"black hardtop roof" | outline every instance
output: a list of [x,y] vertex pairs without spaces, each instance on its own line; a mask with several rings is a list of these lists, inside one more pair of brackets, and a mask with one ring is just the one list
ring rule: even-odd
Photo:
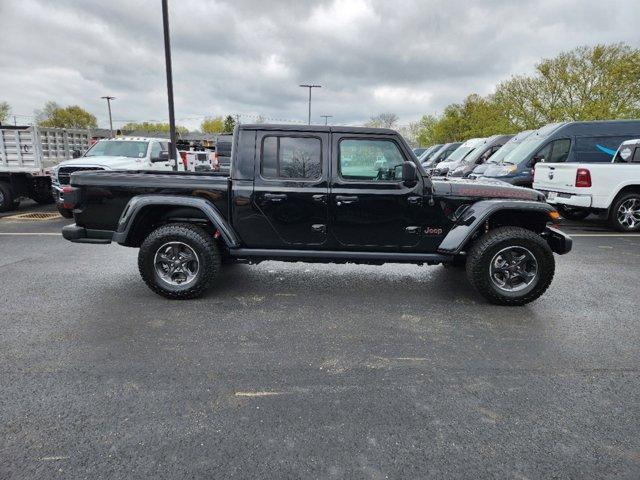
[[310,125],[272,124],[242,124],[238,127],[243,130],[275,130],[286,131],[309,132],[344,133],[369,134],[379,134],[394,135],[399,133],[391,129],[366,127],[338,126]]

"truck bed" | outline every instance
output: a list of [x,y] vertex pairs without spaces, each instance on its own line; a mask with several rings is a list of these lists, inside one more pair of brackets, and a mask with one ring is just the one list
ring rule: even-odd
[[105,230],[116,230],[119,219],[127,204],[132,197],[143,194],[166,194],[202,197],[210,201],[226,216],[229,210],[229,175],[219,172],[172,172],[150,171],[85,171],[71,174],[71,186],[83,187],[83,208],[75,212],[77,223],[86,228]]

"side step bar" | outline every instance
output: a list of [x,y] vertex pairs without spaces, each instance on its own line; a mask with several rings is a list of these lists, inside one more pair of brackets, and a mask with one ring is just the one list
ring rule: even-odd
[[297,259],[299,260],[310,259],[383,262],[392,263],[439,263],[452,261],[454,255],[449,255],[425,253],[369,252],[335,251],[299,250],[258,249],[239,248],[241,249],[230,249],[229,252],[233,257],[244,258],[283,259]]

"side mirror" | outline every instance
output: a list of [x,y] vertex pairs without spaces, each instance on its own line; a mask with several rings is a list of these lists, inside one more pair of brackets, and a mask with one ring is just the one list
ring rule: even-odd
[[169,161],[169,152],[167,151],[161,151],[156,158],[151,158],[151,162],[153,163],[160,162],[165,162]]
[[402,176],[403,182],[405,186],[414,186],[417,181],[418,176],[417,173],[417,168],[414,163],[409,161],[405,161],[402,166]]
[[81,151],[78,149],[74,149],[72,152],[72,158],[75,159],[81,157],[82,155]]

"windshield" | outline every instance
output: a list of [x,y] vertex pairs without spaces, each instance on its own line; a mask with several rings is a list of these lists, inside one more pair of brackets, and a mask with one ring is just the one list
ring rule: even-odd
[[427,160],[431,154],[435,153],[440,147],[442,145],[435,145],[428,148],[419,156],[419,160],[421,163]]
[[539,148],[548,136],[541,136],[534,134],[524,140],[509,152],[501,159],[500,163],[513,164],[515,165],[520,163],[526,159]]
[[477,140],[475,141],[468,141],[463,144],[457,149],[448,157],[446,161],[451,162],[456,162],[461,160],[467,156],[471,152],[480,144],[482,140]]
[[488,159],[487,163],[496,164],[501,163],[504,158],[510,153],[528,137],[531,135],[532,131],[525,131],[518,134],[506,143],[499,149]]
[[99,141],[90,149],[85,153],[84,157],[105,156],[120,156],[136,158],[145,158],[148,146],[148,142],[140,141],[117,141],[109,140],[107,141]]

